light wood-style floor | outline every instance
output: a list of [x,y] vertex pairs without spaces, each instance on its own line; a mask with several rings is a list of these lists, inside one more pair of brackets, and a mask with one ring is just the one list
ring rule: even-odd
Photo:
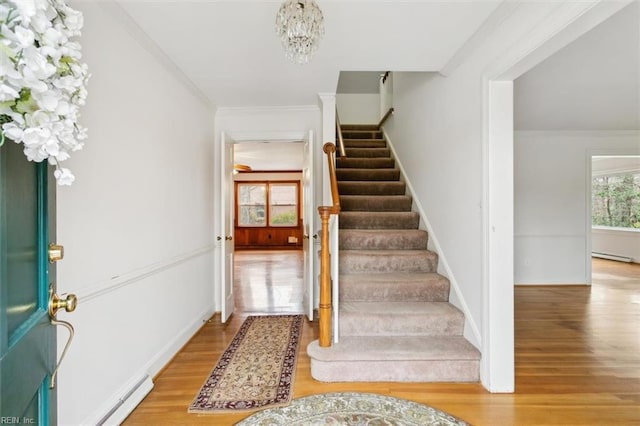
[[[378,393],[420,402],[445,411],[475,425],[640,425],[640,265],[593,260],[593,286],[517,286],[515,292],[516,390],[515,394],[490,394],[479,384],[377,383],[320,383],[311,378],[306,345],[317,337],[316,324],[307,322],[302,337],[294,387],[294,397],[333,391],[354,391]],[[249,413],[205,415],[187,414],[187,407],[246,316],[237,311],[227,324],[220,324],[219,317],[214,317],[185,347],[155,380],[155,388],[128,418],[124,425],[231,425],[245,417]],[[272,311],[285,312],[299,312],[301,298],[296,287],[285,291],[282,281],[273,278],[282,272],[294,287],[299,285],[301,262],[299,253],[291,252],[287,255],[281,252],[273,256],[274,267],[269,267],[269,256],[255,252],[256,269],[238,265],[236,278],[247,287],[237,290],[238,306],[253,312],[269,306],[263,300],[278,301]],[[252,264],[251,254],[244,253],[241,262]],[[240,278],[249,269],[251,277]]]

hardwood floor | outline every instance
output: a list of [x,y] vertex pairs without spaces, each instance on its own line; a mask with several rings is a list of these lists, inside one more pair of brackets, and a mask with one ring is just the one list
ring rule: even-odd
[[234,256],[234,289],[236,310],[246,315],[253,313],[303,313],[303,252],[299,250],[284,250],[280,251],[264,250],[262,251],[235,251]]
[[[593,263],[593,286],[518,286],[515,291],[516,375],[516,392],[512,394],[490,394],[479,384],[378,383],[320,383],[311,378],[306,348],[308,343],[317,338],[316,323],[305,323],[296,373],[294,397],[333,391],[354,391],[378,393],[416,401],[445,411],[475,425],[640,425],[640,266],[595,259]],[[187,407],[246,316],[237,312],[227,324],[220,324],[218,316],[212,318],[161,373],[154,380],[155,388],[123,424],[128,425],[231,425],[245,417],[249,413],[205,415],[187,414]],[[238,305],[253,311],[266,305],[259,300],[271,291],[273,300],[283,300],[278,309],[294,309],[295,303],[283,295],[296,293],[278,289],[283,283],[273,278],[277,272],[289,277],[298,276],[299,266],[289,266],[296,271],[281,271],[289,263],[278,259],[278,268],[261,267],[267,282],[270,268],[273,291],[265,289],[265,284],[251,280],[251,301],[238,301]],[[259,264],[269,263],[264,254],[258,254]]]

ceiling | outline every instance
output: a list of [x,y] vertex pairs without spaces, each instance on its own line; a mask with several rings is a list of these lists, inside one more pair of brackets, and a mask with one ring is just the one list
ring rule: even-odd
[[[317,105],[317,93],[370,93],[375,90],[380,73],[385,70],[433,72],[451,68],[473,43],[472,36],[482,27],[496,21],[496,9],[503,1],[492,0],[317,0],[325,19],[325,35],[315,56],[309,64],[300,65],[287,61],[274,30],[275,16],[282,0],[110,0],[124,12],[134,32],[142,33],[152,50],[158,51],[199,94],[215,107],[245,107]],[[585,129],[584,122],[597,129],[621,129],[638,125],[639,69],[639,28],[640,6],[636,3],[612,18],[580,38],[516,80],[516,129]],[[294,170],[302,168],[302,144],[237,144],[236,161],[248,164],[256,170]],[[636,14],[628,16],[635,6]]]
[[514,123],[516,130],[580,130],[584,131],[607,130],[635,130],[640,128],[640,2],[633,2],[515,80],[514,89]]
[[276,0],[116,0],[135,23],[173,62],[214,106],[223,107],[317,105],[317,93],[332,93],[336,91],[340,71],[436,71],[443,68],[495,9],[501,1],[479,0],[434,1],[430,0],[317,0],[325,18],[325,35],[315,56],[308,65],[300,65],[287,61],[274,30],[275,15],[282,1]]
[[[154,49],[158,49],[194,88],[215,107],[247,107],[317,105],[317,93],[369,93],[377,91],[379,75],[386,70],[401,71],[437,71],[445,67],[501,2],[496,0],[467,0],[445,1],[423,0],[317,0],[325,18],[325,35],[315,56],[308,64],[300,65],[287,61],[274,29],[275,17],[282,0],[114,0],[131,19],[134,32],[142,31]],[[271,143],[238,143],[235,148],[235,162],[249,165],[255,170],[296,170],[302,168],[302,144]]]
[[303,157],[304,143],[300,142],[243,142],[234,144],[234,162],[237,164],[249,165],[253,171],[285,171],[302,170],[303,166]]

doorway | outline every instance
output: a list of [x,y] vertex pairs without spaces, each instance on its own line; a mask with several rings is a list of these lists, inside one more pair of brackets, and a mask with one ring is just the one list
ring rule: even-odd
[[[307,293],[305,283],[306,256],[308,252],[305,248],[309,210],[314,204],[306,202],[309,193],[306,187],[306,171],[310,168],[305,153],[309,146],[301,141],[269,141],[265,142],[244,141],[235,143],[233,151],[234,175],[233,189],[234,232],[233,291],[236,310],[241,314],[300,314],[305,312],[305,297]],[[249,193],[255,196],[246,197]]]

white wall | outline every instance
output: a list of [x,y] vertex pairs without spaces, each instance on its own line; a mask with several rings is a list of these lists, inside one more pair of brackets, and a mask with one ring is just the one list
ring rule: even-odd
[[640,230],[634,229],[606,228],[607,227],[593,227],[592,230],[591,252],[630,258],[633,263],[640,263]]
[[338,93],[336,96],[336,104],[341,124],[377,124],[380,119],[380,94],[348,94]]
[[[212,254],[213,250],[213,163],[212,112],[208,106],[132,36],[131,28],[125,28],[115,9],[93,2],[78,2],[75,6],[85,14],[85,27],[82,38],[83,54],[92,74],[87,105],[83,109],[81,123],[90,129],[86,146],[67,163],[77,176],[74,185],[58,189],[58,239],[65,247],[65,258],[58,266],[58,288],[60,293],[75,292],[80,300],[75,313],[59,314],[59,318],[71,321],[76,329],[74,341],[60,371],[58,391],[59,399],[58,416],[61,425],[94,424],[116,404],[139,378],[146,374],[154,376],[214,311]],[[59,331],[59,351],[66,340],[66,331]]]
[[481,216],[482,178],[481,146],[482,136],[482,113],[480,100],[472,97],[481,95],[479,79],[471,79],[466,75],[455,75],[445,78],[436,74],[395,72],[393,89],[395,114],[389,119],[385,128],[389,133],[399,158],[430,223],[453,274],[450,278],[457,282],[462,294],[452,296],[465,299],[471,315],[468,319],[481,328],[482,308],[481,264],[482,242]]
[[[485,269],[500,261],[488,251],[492,233],[504,234],[501,223],[491,223],[491,219],[503,214],[512,215],[508,210],[493,211],[490,202],[494,188],[482,186],[494,168],[489,160],[500,156],[490,154],[494,148],[489,132],[491,128],[489,81],[508,72],[522,72],[553,52],[550,48],[528,60],[531,54],[554,34],[574,20],[577,11],[566,4],[560,6],[547,2],[524,2],[516,4],[508,2],[498,8],[499,19],[493,20],[497,27],[480,29],[472,43],[475,48],[456,60],[456,66],[444,76],[425,73],[394,72],[394,101],[395,113],[386,126],[415,191],[415,195],[423,207],[446,258],[459,291],[455,296],[460,298],[468,308],[469,319],[482,332],[481,348],[483,355],[481,373],[482,382],[490,391],[513,392],[513,358],[503,354],[513,353],[513,315],[504,315],[484,324],[485,315],[494,304],[509,306],[501,311],[508,313],[513,309],[513,282],[501,276],[494,284],[491,278],[494,274]],[[513,253],[506,250],[503,261],[511,267]],[[505,184],[497,190],[508,188],[513,176],[505,176]]]
[[588,235],[591,231],[589,208],[591,169],[591,155],[610,153],[625,154],[634,154],[640,151],[640,133],[631,131],[573,132],[552,131],[548,132],[520,131],[515,134],[514,164],[515,168],[515,281],[519,284],[581,284],[590,283],[589,254],[589,244]]

